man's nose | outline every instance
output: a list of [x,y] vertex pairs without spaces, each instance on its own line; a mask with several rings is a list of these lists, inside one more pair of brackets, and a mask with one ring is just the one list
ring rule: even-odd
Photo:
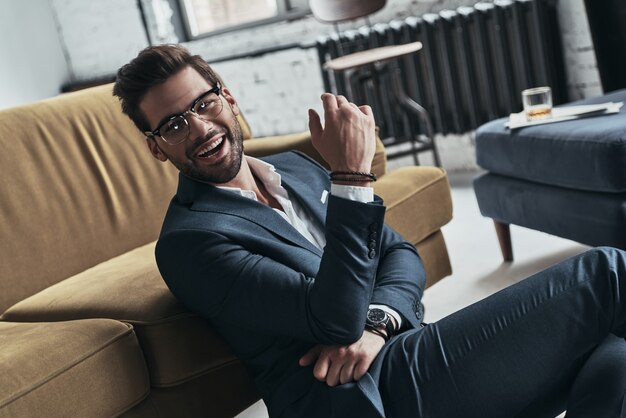
[[187,112],[186,116],[190,131],[190,136],[193,137],[204,135],[213,127],[214,122],[212,121],[200,118],[196,113],[192,112]]

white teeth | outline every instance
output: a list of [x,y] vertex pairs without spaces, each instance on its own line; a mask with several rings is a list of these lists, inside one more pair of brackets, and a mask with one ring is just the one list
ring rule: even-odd
[[196,155],[200,155],[199,156],[208,152],[220,145],[223,141],[224,138],[223,137],[209,144],[208,145],[197,152]]

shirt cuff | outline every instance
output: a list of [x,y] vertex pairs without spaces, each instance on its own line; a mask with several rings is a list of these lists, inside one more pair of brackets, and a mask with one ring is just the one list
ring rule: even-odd
[[382,310],[384,311],[395,319],[397,325],[396,332],[401,329],[402,325],[402,319],[400,315],[393,309],[385,305],[374,304],[370,304],[369,307],[371,309],[377,308]]
[[363,203],[369,203],[374,201],[374,193],[372,187],[367,187],[346,185],[336,184],[332,183],[331,186],[331,194],[335,196]]

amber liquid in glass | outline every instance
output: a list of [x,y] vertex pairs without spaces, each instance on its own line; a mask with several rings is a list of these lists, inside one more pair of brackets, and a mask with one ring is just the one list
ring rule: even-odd
[[540,108],[535,108],[527,110],[526,115],[528,120],[533,120],[547,118],[551,116],[552,114],[552,108],[550,107],[538,107]]

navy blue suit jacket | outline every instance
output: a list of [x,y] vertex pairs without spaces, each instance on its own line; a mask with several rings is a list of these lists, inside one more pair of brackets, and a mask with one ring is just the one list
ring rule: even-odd
[[325,169],[303,154],[291,152],[263,158],[281,174],[283,184],[292,199],[297,199],[320,225],[325,225],[326,245],[323,251],[316,248],[269,206],[181,175],[177,193],[170,205],[156,249],[157,262],[162,275],[172,292],[192,310],[207,318],[247,366],[272,416],[343,417],[385,417],[378,389],[378,372],[386,354],[384,347],[367,375],[359,381],[331,388],[313,378],[312,367],[300,367],[297,360],[316,344],[350,344],[361,337],[369,303],[387,304],[402,315],[405,328],[418,327],[421,319],[420,301],[425,284],[424,270],[413,245],[404,240],[383,222],[385,209],[378,197],[374,203],[360,203],[330,195],[324,204],[321,199],[324,190],[330,191],[329,175]]

